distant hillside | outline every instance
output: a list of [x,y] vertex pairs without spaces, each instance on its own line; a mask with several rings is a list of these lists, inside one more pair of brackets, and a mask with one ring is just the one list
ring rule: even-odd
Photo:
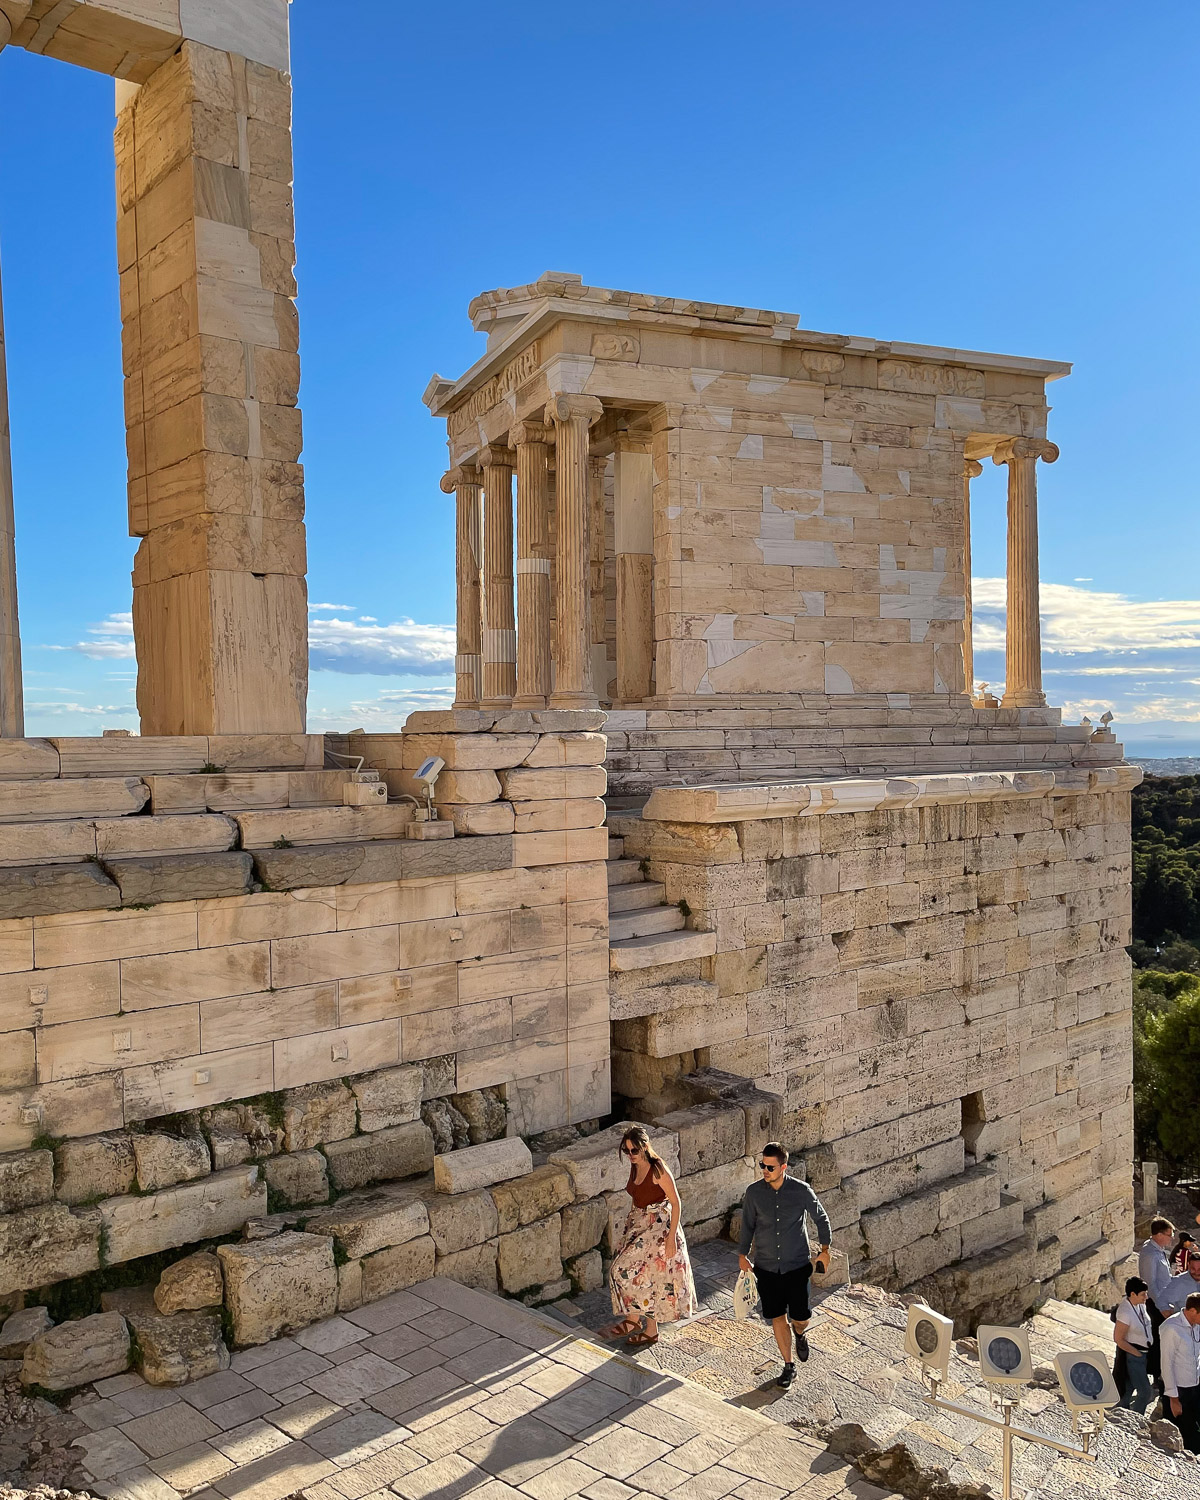
[[[1172,945],[1173,938],[1195,946],[1200,961],[1200,775],[1160,776],[1149,774],[1132,795],[1133,885],[1133,929],[1135,962],[1162,967],[1161,958],[1149,951]],[[1173,962],[1172,968],[1192,968],[1192,963]]]

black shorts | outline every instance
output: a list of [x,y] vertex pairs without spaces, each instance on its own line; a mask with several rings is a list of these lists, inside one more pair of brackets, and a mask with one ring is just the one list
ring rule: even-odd
[[755,1267],[755,1274],[764,1316],[768,1321],[786,1314],[794,1322],[807,1322],[811,1315],[809,1303],[809,1284],[813,1269],[811,1262],[797,1269],[781,1273],[774,1273]]

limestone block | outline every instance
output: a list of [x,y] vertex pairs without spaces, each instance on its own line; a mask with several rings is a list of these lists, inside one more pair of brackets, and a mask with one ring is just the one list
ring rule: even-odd
[[8,1153],[0,1156],[0,1213],[9,1213],[48,1202],[54,1195],[54,1157],[50,1151],[41,1149]]
[[[614,1044],[634,1051],[640,1051],[651,1057],[664,1058],[744,1037],[747,1033],[747,1011],[744,997],[729,996],[682,1007],[675,1011],[659,1013],[614,1024]],[[679,934],[698,940],[711,937],[708,933]]]
[[338,1267],[338,1312],[342,1313],[355,1310],[363,1305],[362,1284],[362,1262],[357,1260],[347,1262]]
[[1021,1236],[1023,1228],[1024,1203],[1020,1200],[1001,1193],[1000,1207],[961,1224],[962,1252],[965,1258],[993,1249]]
[[0,1359],[6,1360],[21,1359],[30,1343],[53,1326],[48,1310],[43,1306],[33,1306],[16,1311],[9,1315],[0,1328]]
[[507,734],[503,735],[481,734],[405,734],[403,742],[403,763],[406,768],[415,769],[428,757],[434,755],[444,759],[447,768],[454,771],[498,770],[519,766],[534,748],[538,737],[532,734]]
[[209,1129],[206,1135],[212,1159],[213,1170],[218,1171],[242,1164],[250,1160],[257,1154],[253,1148],[247,1135],[243,1133]]
[[225,1276],[226,1302],[232,1318],[234,1342],[240,1346],[261,1344],[335,1313],[337,1300],[337,1276],[333,1255],[333,1239],[319,1235],[285,1232],[270,1239],[217,1247]]
[[494,1266],[494,1242],[499,1230],[497,1210],[492,1195],[485,1190],[448,1195],[439,1192],[425,1193],[424,1202],[428,1211],[429,1229],[440,1258],[482,1245],[485,1241],[492,1241]]
[[432,1134],[423,1122],[416,1121],[369,1134],[329,1143],[325,1151],[333,1184],[340,1190],[360,1187],[372,1182],[408,1177],[429,1171],[433,1164]]
[[564,1262],[564,1268],[569,1278],[572,1291],[577,1294],[581,1294],[597,1290],[604,1285],[603,1261],[600,1250],[596,1249]]
[[848,1285],[850,1281],[849,1257],[846,1252],[835,1247],[830,1249],[828,1270],[822,1274],[814,1271],[811,1284],[824,1288],[833,1288]]
[[679,1182],[679,1189],[685,1225],[718,1217],[740,1204],[748,1185],[760,1177],[756,1161],[750,1158],[743,1158],[690,1175]]
[[430,1217],[425,1203],[412,1189],[393,1186],[384,1186],[364,1192],[347,1193],[333,1206],[326,1208],[307,1218],[306,1227],[309,1232],[332,1236],[348,1257],[356,1259],[371,1255],[380,1250],[404,1244],[430,1232]]
[[424,1078],[420,1064],[386,1069],[352,1078],[349,1085],[357,1100],[359,1115],[359,1128],[366,1133],[419,1120]]
[[434,1275],[436,1256],[434,1242],[430,1236],[422,1236],[400,1245],[384,1249],[362,1260],[362,1294],[364,1303],[369,1303],[391,1293],[417,1284]]
[[[477,1145],[502,1137],[506,1134],[507,1116],[505,1104],[494,1089],[484,1088],[454,1094],[448,1102],[466,1119],[471,1145]],[[463,992],[463,984],[460,977],[460,996]],[[480,995],[480,999],[492,997]]]
[[76,865],[53,865],[0,868],[0,919],[50,915],[69,912],[115,908],[122,903],[119,889],[96,864],[85,863]]
[[355,1097],[339,1080],[305,1085],[285,1090],[283,1094],[282,1112],[285,1150],[292,1152],[311,1148],[327,1142],[339,1141],[352,1136],[357,1128],[357,1109]]
[[456,1083],[456,1054],[446,1054],[441,1056],[422,1059],[420,1064],[423,1076],[422,1100],[426,1101],[443,1098],[454,1094]]
[[592,732],[565,732],[557,734],[543,734],[521,765],[536,768],[565,766],[604,765],[607,742],[605,734]]
[[565,766],[561,767],[527,768],[523,767],[499,772],[503,796],[513,802],[535,800],[603,797],[608,782],[603,766]]
[[602,798],[573,798],[530,801],[515,804],[515,833],[522,834],[566,830],[599,828],[606,821],[607,807]]
[[263,1164],[263,1171],[268,1190],[269,1201],[285,1207],[305,1207],[326,1203],[329,1197],[329,1184],[326,1171],[326,1159],[319,1150],[306,1150],[272,1157]]
[[435,1186],[440,1193],[450,1194],[473,1191],[533,1172],[533,1161],[528,1146],[518,1137],[490,1142],[434,1157],[433,1166]]
[[448,805],[445,811],[453,825],[456,834],[460,836],[497,835],[513,834],[516,823],[512,804],[504,800],[480,805]]
[[249,1218],[267,1215],[267,1191],[256,1166],[243,1166],[144,1196],[118,1197],[105,1200],[98,1207],[105,1230],[108,1263],[113,1264],[238,1231]]
[[559,1279],[562,1273],[560,1253],[561,1220],[558,1213],[500,1237],[497,1250],[500,1285],[507,1294],[517,1294]]
[[547,1164],[512,1180],[500,1182],[491,1191],[497,1210],[499,1232],[505,1234],[549,1216],[573,1202],[574,1192],[569,1172],[561,1165]]
[[661,1128],[675,1132],[679,1136],[681,1177],[743,1158],[747,1154],[745,1116],[740,1108],[721,1101],[712,1101],[657,1117],[654,1123]]
[[564,1264],[585,1255],[600,1244],[608,1223],[608,1205],[603,1196],[564,1206],[561,1212],[561,1257]]
[[[576,1201],[598,1197],[616,1189],[624,1189],[629,1176],[629,1161],[619,1153],[624,1132],[635,1122],[624,1121],[549,1154],[548,1162],[563,1166],[570,1177]],[[673,1133],[651,1125],[645,1127],[655,1149],[674,1173],[678,1174],[679,1160],[678,1139]]]
[[136,1341],[136,1364],[146,1382],[152,1386],[178,1386],[202,1379],[229,1367],[230,1355],[222,1337],[221,1316],[216,1312],[180,1311],[168,1316],[154,1311],[132,1308],[124,1314]]
[[154,1303],[159,1313],[167,1315],[179,1312],[219,1306],[223,1300],[223,1282],[220,1262],[213,1253],[200,1251],[188,1256],[164,1269],[154,1290]]
[[363,863],[366,852],[362,844],[324,844],[279,849],[269,848],[253,850],[253,861],[257,879],[268,891],[280,891],[341,885],[351,880]]
[[481,1244],[443,1255],[438,1255],[435,1262],[434,1275],[450,1279],[484,1292],[494,1294],[498,1291],[497,1268],[497,1241],[493,1239]]
[[52,1203],[0,1216],[0,1296],[87,1273],[99,1268],[100,1215],[92,1209],[73,1214],[64,1204]]
[[105,1312],[62,1324],[36,1337],[26,1349],[21,1367],[21,1382],[27,1386],[37,1386],[54,1391],[66,1390],[98,1380],[124,1373],[131,1364],[131,1339],[125,1320],[118,1312]]
[[[123,816],[140,812],[148,800],[149,790],[137,775],[108,778],[72,772],[69,778],[31,781],[0,780],[0,822],[26,822],[39,819],[84,818]],[[73,745],[81,742],[72,740],[64,742]]]
[[435,788],[435,802],[439,808],[447,804],[485,804],[498,800],[500,796],[500,782],[494,770],[445,770],[439,775]]
[[143,1192],[150,1192],[207,1176],[211,1170],[211,1160],[207,1143],[200,1137],[179,1137],[158,1133],[132,1135],[138,1187]]
[[248,893],[253,875],[253,860],[249,853],[232,850],[225,852],[156,855],[142,858],[105,858],[102,862],[103,869],[119,888],[121,905],[137,905],[236,896]]

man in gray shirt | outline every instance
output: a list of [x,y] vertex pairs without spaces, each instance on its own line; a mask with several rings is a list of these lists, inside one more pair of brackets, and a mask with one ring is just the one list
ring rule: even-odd
[[[794,1378],[792,1335],[794,1329],[796,1355],[803,1363],[810,1355],[805,1331],[811,1316],[808,1298],[808,1284],[813,1271],[805,1218],[812,1217],[821,1244],[815,1267],[822,1274],[828,1269],[831,1232],[829,1217],[810,1185],[787,1174],[788,1151],[773,1141],[763,1148],[759,1165],[763,1177],[748,1188],[743,1200],[739,1263],[742,1269],[754,1269],[764,1315],[771,1323],[784,1364],[777,1382],[786,1389]],[[753,1245],[753,1266],[749,1257]]]

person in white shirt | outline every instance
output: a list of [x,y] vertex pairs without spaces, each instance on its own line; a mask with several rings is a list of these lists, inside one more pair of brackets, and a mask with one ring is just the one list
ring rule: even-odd
[[1189,1294],[1181,1311],[1164,1320],[1159,1330],[1162,1376],[1170,1416],[1180,1431],[1185,1447],[1194,1453],[1200,1453],[1200,1291]]
[[1156,1395],[1147,1371],[1148,1352],[1153,1342],[1153,1331],[1146,1303],[1148,1292],[1147,1284],[1140,1277],[1130,1277],[1125,1284],[1125,1296],[1116,1309],[1114,1339],[1124,1358],[1126,1386],[1119,1406],[1144,1414]]

